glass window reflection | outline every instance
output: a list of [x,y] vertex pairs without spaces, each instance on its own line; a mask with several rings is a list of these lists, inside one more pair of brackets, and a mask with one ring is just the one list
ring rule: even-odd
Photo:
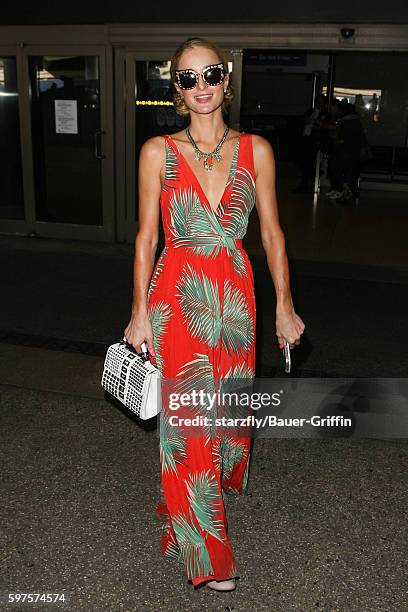
[[0,57],[0,218],[5,219],[16,220],[24,218],[24,202],[22,168],[19,117],[19,101],[17,83],[16,57]]

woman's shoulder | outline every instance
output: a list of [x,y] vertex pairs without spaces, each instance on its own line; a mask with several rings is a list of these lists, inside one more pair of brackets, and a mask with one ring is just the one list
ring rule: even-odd
[[252,143],[254,158],[258,158],[273,154],[273,150],[272,146],[268,140],[264,137],[258,134],[254,134],[247,132],[244,133],[251,139]]
[[145,152],[152,151],[156,151],[156,152],[163,147],[165,140],[166,135],[157,135],[159,136],[154,136],[149,138],[143,143],[142,148]]
[[259,147],[266,146],[270,145],[269,141],[264,137],[258,134],[254,134],[250,132],[243,132],[247,137],[251,137],[253,144]]
[[140,150],[140,157],[146,158],[150,161],[152,161],[162,157],[165,153],[165,149],[166,135],[160,135],[148,138],[143,144]]
[[247,132],[243,130],[240,133],[243,137],[248,139],[248,140],[252,141],[253,145],[257,147],[258,148],[262,148],[262,147],[266,148],[271,147],[271,146],[268,140],[264,137],[259,135],[260,134],[255,134],[251,132]]
[[273,168],[275,163],[275,159],[272,146],[266,138],[258,134],[254,134],[250,132],[243,132],[243,133],[251,144],[252,153],[255,175],[258,176],[258,173],[264,168]]
[[165,144],[165,140],[164,136],[154,136],[147,139],[143,144],[140,150],[139,164],[145,165],[145,167],[151,170],[155,169],[160,170],[163,165],[164,165],[166,156]]

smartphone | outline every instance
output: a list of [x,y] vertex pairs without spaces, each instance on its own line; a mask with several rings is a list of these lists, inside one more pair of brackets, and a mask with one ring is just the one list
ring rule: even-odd
[[291,369],[291,357],[289,344],[286,340],[283,348],[283,350],[285,361],[285,373],[290,373]]
[[142,352],[141,355],[142,359],[146,360],[144,361],[149,360],[149,358],[148,351],[146,342],[142,342],[141,345]]

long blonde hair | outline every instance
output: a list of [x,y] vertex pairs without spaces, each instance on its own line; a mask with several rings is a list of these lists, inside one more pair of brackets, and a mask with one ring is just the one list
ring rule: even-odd
[[[177,70],[179,61],[184,51],[190,49],[201,47],[209,49],[215,52],[219,59],[223,63],[224,69],[224,74],[228,74],[228,65],[223,51],[215,44],[210,41],[210,40],[199,37],[192,37],[181,43],[175,52],[171,61],[170,72],[173,85],[175,82],[175,71]],[[183,96],[176,91],[173,96],[174,108],[179,115],[187,115],[191,112],[184,101]],[[222,107],[225,112],[228,106],[230,105],[235,95],[233,89],[229,82],[226,90]]]

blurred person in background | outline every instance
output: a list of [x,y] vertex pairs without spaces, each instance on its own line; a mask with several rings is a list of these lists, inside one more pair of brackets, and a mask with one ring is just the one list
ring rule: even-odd
[[298,163],[301,171],[301,177],[299,185],[292,191],[297,192],[307,192],[312,190],[314,181],[315,173],[316,156],[320,146],[321,125],[324,118],[327,114],[327,100],[325,95],[322,94],[317,97],[315,106],[309,109],[305,114],[302,134],[300,143]]
[[338,106],[339,114],[336,124],[336,128],[333,132],[333,148],[329,159],[330,177],[332,186],[332,190],[326,194],[329,198],[340,201],[350,200],[353,196],[358,197],[359,193],[358,187],[360,171],[360,154],[363,138],[363,127],[359,116],[353,104],[347,102]]

